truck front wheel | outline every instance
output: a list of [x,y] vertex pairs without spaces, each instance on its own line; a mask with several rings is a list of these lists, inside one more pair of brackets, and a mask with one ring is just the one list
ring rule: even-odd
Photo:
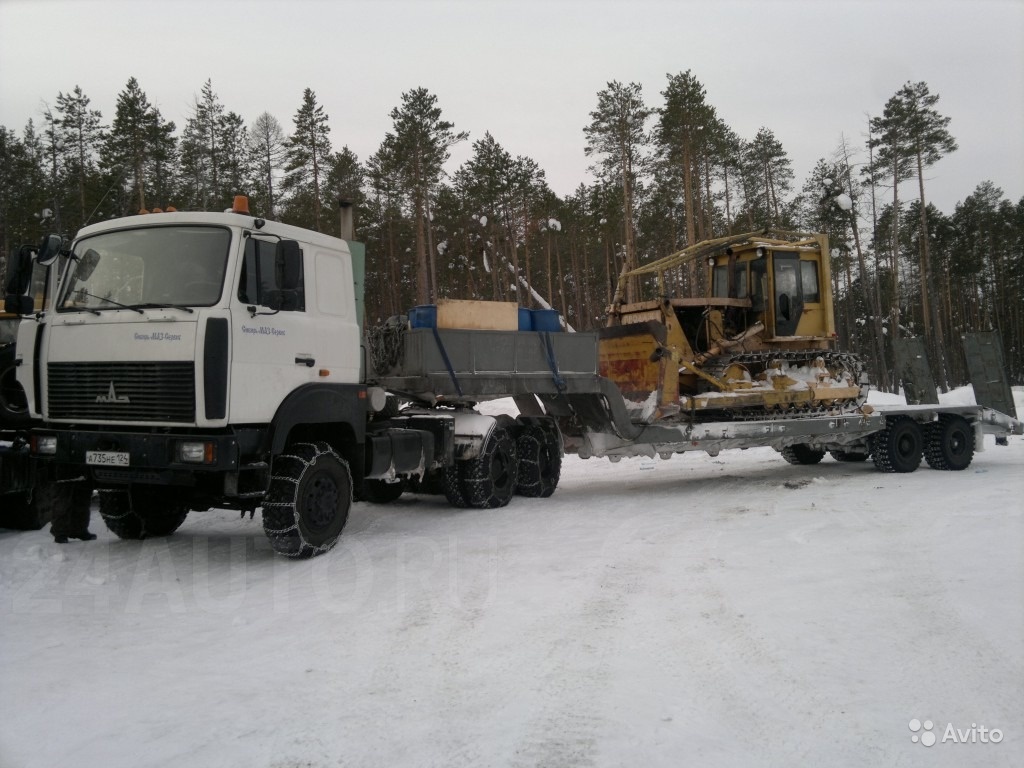
[[187,518],[188,506],[167,488],[145,488],[137,487],[130,490],[99,490],[99,510],[106,527],[119,538],[127,540],[138,540],[147,538],[168,536],[174,533]]
[[292,443],[274,460],[270,489],[263,507],[263,527],[273,549],[280,554],[296,558],[308,558],[328,551],[334,547],[346,523],[352,500],[353,482],[348,464],[326,443]]

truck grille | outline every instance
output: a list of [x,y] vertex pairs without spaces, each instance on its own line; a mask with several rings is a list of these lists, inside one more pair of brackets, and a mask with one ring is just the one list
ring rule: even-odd
[[193,361],[180,362],[50,363],[48,367],[48,398],[49,418],[60,420],[80,420],[174,422],[193,423],[195,419],[195,379]]

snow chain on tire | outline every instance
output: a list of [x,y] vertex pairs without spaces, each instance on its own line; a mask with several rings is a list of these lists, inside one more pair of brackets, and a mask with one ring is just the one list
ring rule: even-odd
[[[262,512],[264,530],[273,549],[280,554],[295,558],[308,558],[327,552],[335,546],[347,519],[352,500],[352,478],[348,464],[326,442],[308,443],[292,443],[274,460],[270,488]],[[308,506],[311,501],[315,508]]]
[[482,451],[480,456],[465,463],[465,467],[460,467],[460,487],[469,507],[488,509],[502,507],[507,505],[515,491],[518,465],[516,443],[508,429],[498,427],[493,430]]
[[557,431],[535,424],[524,426],[516,442],[518,457],[518,476],[515,492],[522,496],[532,498],[546,498],[553,494],[559,482],[562,459],[562,451]]

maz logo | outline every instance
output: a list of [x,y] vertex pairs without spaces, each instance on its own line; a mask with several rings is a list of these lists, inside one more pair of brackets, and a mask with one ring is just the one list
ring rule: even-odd
[[128,396],[121,395],[117,395],[113,381],[111,381],[107,395],[100,395],[96,397],[95,402],[104,404],[111,403],[130,403]]

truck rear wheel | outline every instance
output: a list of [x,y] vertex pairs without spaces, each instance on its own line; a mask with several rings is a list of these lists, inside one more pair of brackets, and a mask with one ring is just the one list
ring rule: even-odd
[[518,457],[518,475],[515,493],[526,497],[539,498],[551,497],[559,482],[562,459],[560,441],[556,431],[535,424],[524,427],[516,442]]
[[518,456],[515,442],[508,429],[496,428],[489,437],[479,457],[469,461],[464,468],[460,468],[461,481],[460,486],[468,506],[478,508],[496,508],[506,506],[511,499],[517,485]]
[[352,500],[352,481],[349,465],[326,442],[312,443],[295,443],[286,447],[284,452],[274,459],[270,489],[262,511],[264,530],[274,550],[280,554],[295,558],[307,558],[327,552],[334,547],[346,523]]
[[886,428],[874,436],[872,443],[872,456],[875,466],[881,471],[889,473],[907,473],[915,471],[921,463],[923,448],[923,437],[921,427],[912,419],[905,416],[889,418]]
[[934,469],[959,471],[965,469],[971,464],[975,448],[975,437],[973,428],[963,417],[951,414],[945,414],[926,428],[924,455],[929,466]]
[[184,501],[176,497],[167,488],[133,488],[129,490],[99,490],[99,510],[106,527],[119,538],[127,540],[139,540],[147,538],[169,536],[177,530],[187,517],[188,508]]
[[450,506],[457,508],[466,508],[470,506],[465,495],[463,481],[463,464],[457,462],[441,470],[440,475],[444,495]]
[[782,456],[788,463],[796,465],[812,465],[820,463],[825,454],[824,450],[815,449],[805,444],[797,444],[783,448],[781,451]]

